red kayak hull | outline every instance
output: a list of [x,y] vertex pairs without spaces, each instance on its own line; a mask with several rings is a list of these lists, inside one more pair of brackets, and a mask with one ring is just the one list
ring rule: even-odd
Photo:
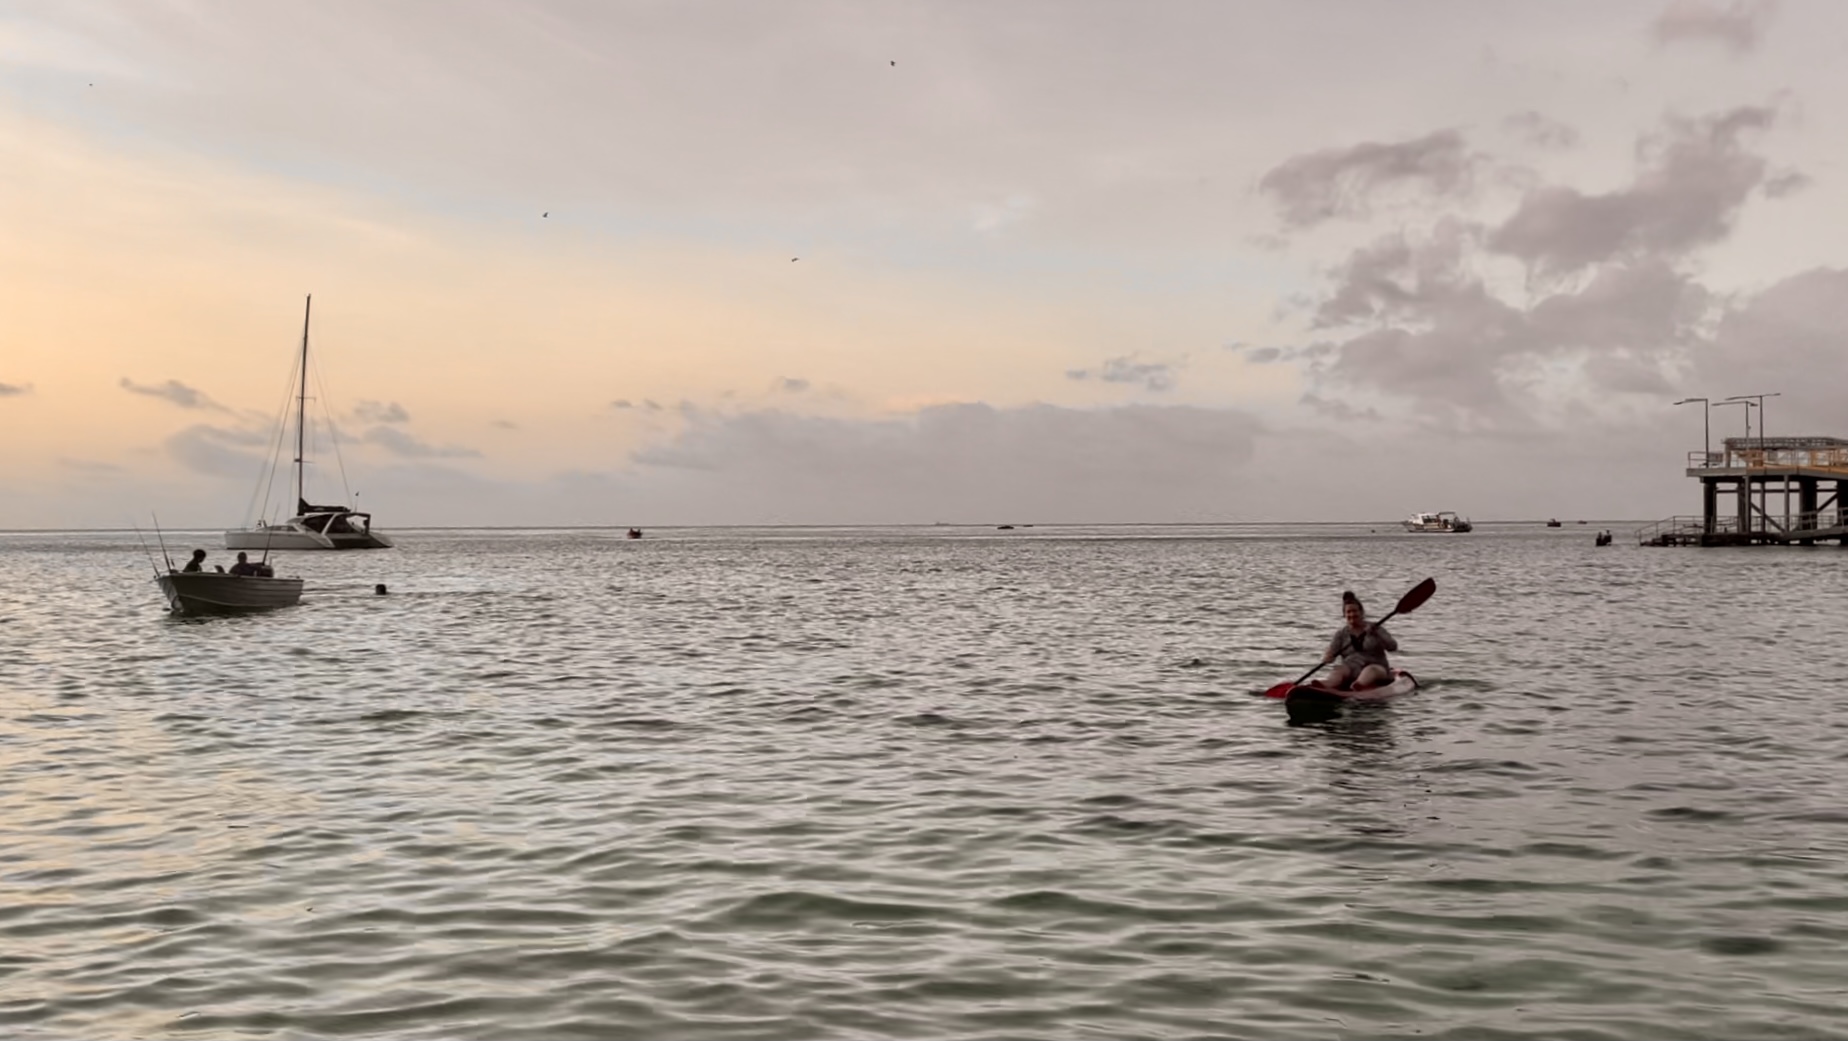
[[1418,689],[1417,681],[1410,673],[1402,669],[1392,669],[1392,682],[1379,686],[1354,690],[1337,690],[1314,684],[1299,685],[1287,688],[1282,696],[1292,722],[1320,721],[1329,718],[1348,704],[1382,702],[1414,692]]

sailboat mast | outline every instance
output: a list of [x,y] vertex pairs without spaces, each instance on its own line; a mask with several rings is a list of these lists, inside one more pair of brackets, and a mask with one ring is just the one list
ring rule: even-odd
[[298,392],[297,453],[295,460],[298,496],[298,510],[305,501],[304,465],[305,453],[305,399],[307,378],[309,318],[311,311],[312,295],[310,294],[305,305]]

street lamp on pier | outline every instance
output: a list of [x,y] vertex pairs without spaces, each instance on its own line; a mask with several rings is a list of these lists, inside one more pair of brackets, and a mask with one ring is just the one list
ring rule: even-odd
[[[1720,407],[1728,405],[1740,405],[1745,406],[1746,417],[1745,434],[1748,442],[1750,437],[1750,413],[1753,403],[1749,400],[1738,398],[1731,398],[1712,403],[1712,407]],[[1745,445],[1741,444],[1741,451],[1745,451]]]
[[[1726,399],[1725,402],[1738,401],[1755,402],[1760,411],[1760,434],[1761,442],[1766,436],[1766,425],[1764,417],[1764,398],[1781,396],[1781,393],[1766,393],[1768,394],[1744,395],[1739,395]],[[1747,408],[1747,439],[1750,439],[1749,426],[1750,408]]]
[[1674,402],[1673,405],[1678,405],[1696,402],[1703,403],[1703,455],[1702,468],[1711,465],[1710,430],[1710,417],[1711,401],[1705,397],[1691,397]]

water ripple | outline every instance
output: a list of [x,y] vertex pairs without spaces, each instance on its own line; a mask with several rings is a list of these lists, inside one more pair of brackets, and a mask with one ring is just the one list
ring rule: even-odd
[[[1836,959],[1848,935],[1846,734],[1826,724],[1816,677],[1848,675],[1848,649],[1815,637],[1848,616],[1848,556],[1831,552],[1647,551],[1491,525],[1463,540],[1369,535],[1361,528],[936,529],[669,531],[636,543],[601,532],[408,532],[399,551],[286,557],[310,583],[300,607],[250,619],[166,619],[132,534],[0,535],[0,820],[0,1030],[13,1037],[717,1038],[1574,1038],[1848,1036]],[[1258,691],[1307,667],[1338,620],[1333,593],[1350,586],[1380,605],[1429,574],[1439,596],[1393,626],[1425,688],[1415,696],[1297,729]]]

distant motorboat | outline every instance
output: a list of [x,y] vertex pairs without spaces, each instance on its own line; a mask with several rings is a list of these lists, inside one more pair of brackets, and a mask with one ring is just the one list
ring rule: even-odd
[[1600,547],[1610,545],[1613,540],[1613,535],[1609,530],[1598,533],[1595,537],[1595,546]]
[[631,539],[641,539],[643,535],[642,531],[638,528],[631,527],[626,534],[626,538]]
[[294,462],[297,498],[296,516],[274,524],[260,518],[253,526],[226,531],[223,541],[227,549],[260,551],[389,548],[394,544],[388,536],[370,529],[371,515],[342,505],[313,505],[305,498],[304,473],[306,464],[305,407],[308,366],[308,337],[311,302],[310,296],[305,311],[297,385],[296,450]]
[[1549,519],[1546,523],[1546,527],[1553,528],[1561,527],[1562,523],[1556,519]]
[[1450,511],[1415,513],[1401,524],[1407,532],[1447,533],[1465,533],[1474,529],[1471,522]]
[[170,609],[174,614],[195,615],[249,612],[297,605],[303,589],[303,579],[231,574],[223,572],[186,572],[170,569],[167,573],[157,575],[157,583],[169,602]]

